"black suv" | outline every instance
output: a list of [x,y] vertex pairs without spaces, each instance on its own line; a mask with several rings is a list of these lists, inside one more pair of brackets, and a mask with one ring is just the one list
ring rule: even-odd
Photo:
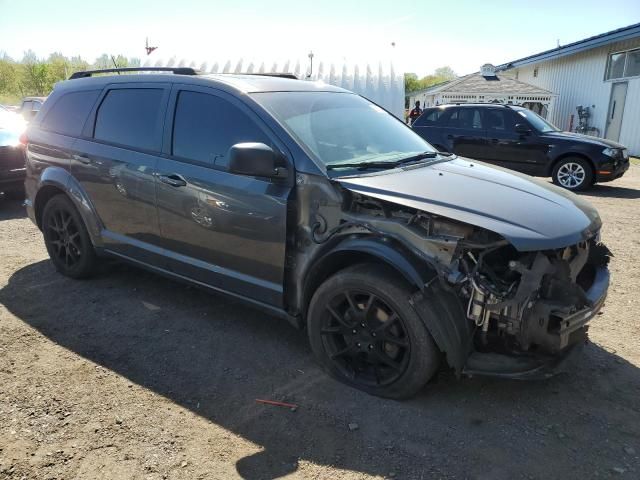
[[107,76],[84,71],[58,84],[27,131],[27,211],[42,232],[51,260],[58,271],[74,279],[91,275],[100,256],[118,258],[167,276],[242,299],[307,330],[313,352],[326,370],[342,381],[376,395],[398,398],[413,395],[445,364],[459,373],[521,377],[547,375],[562,357],[585,341],[588,320],[602,307],[609,284],[608,251],[599,241],[601,222],[597,212],[585,201],[552,185],[437,151],[399,120],[366,99],[336,87],[288,78],[246,75],[205,75],[184,68],[165,73]]
[[417,133],[441,151],[451,152],[525,173],[533,176],[552,177],[554,183],[570,190],[583,190],[598,182],[610,181],[621,177],[629,167],[628,153],[624,146],[609,140],[575,133],[563,132],[535,113],[525,108],[517,106],[492,104],[455,104],[425,109],[423,113],[412,126]]

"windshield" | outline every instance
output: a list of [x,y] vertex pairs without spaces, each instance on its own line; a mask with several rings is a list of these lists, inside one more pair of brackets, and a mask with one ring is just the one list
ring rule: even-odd
[[384,110],[359,96],[345,93],[321,92],[267,92],[254,94],[254,98],[275,116],[309,153],[327,167],[343,164],[350,166],[374,162],[391,162],[418,155],[427,152],[436,152],[434,148],[409,128]]
[[517,113],[526,119],[532,125],[534,129],[542,133],[554,131],[559,131],[559,129],[555,126],[534,112],[527,109],[517,110]]

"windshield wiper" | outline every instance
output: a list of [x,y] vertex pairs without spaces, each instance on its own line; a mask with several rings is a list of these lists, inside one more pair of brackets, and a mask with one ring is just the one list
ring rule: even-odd
[[422,152],[422,153],[391,162],[389,161],[371,161],[355,163],[344,163],[330,164],[326,166],[326,170],[331,170],[343,168],[354,168],[359,170],[363,170],[375,168],[393,168],[404,164],[411,163],[430,158],[434,158],[443,153],[438,152]]
[[384,161],[376,162],[368,162],[350,163],[346,163],[332,164],[326,165],[326,170],[331,170],[343,168],[354,168],[363,170],[373,168],[392,168],[397,166],[396,162],[382,162]]

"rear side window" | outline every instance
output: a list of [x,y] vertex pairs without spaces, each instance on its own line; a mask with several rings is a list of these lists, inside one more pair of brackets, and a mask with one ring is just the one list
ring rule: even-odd
[[161,118],[163,113],[162,102],[164,91],[161,89],[142,88],[138,89],[114,89],[108,92],[97,111],[94,133],[95,139],[143,150],[160,151],[161,147],[162,123]]
[[230,147],[237,143],[250,142],[271,143],[265,134],[248,115],[229,102],[219,97],[205,93],[182,91],[178,97],[174,120],[172,154],[176,156],[209,166],[226,166],[228,162],[227,154]]
[[471,129],[483,129],[480,111],[475,108],[459,108],[454,110],[448,120],[448,126],[452,128]]
[[510,111],[506,109],[487,109],[485,112],[485,118],[486,128],[491,131],[508,132],[513,131],[513,117]]
[[57,133],[70,136],[79,136],[82,130],[84,123],[100,93],[100,90],[92,90],[90,91],[80,91],[68,93],[59,98],[46,114],[42,122],[41,127],[47,130]]
[[442,117],[445,110],[440,108],[433,109],[428,109],[414,122],[414,126],[432,126],[436,125],[441,117]]

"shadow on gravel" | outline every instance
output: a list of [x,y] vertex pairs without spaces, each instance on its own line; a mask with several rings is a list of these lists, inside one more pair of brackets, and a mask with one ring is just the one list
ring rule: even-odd
[[[637,461],[625,457],[624,447],[640,440],[639,370],[618,356],[592,344],[587,347],[580,364],[572,373],[542,382],[509,382],[474,378],[460,381],[445,373],[416,398],[404,403],[378,399],[342,385],[326,377],[313,363],[305,334],[292,328],[286,323],[235,303],[123,265],[115,265],[89,281],[73,281],[56,274],[47,260],[16,270],[0,293],[0,301],[9,311],[59,345],[169,399],[216,424],[263,447],[262,451],[237,461],[237,471],[245,479],[276,478],[298,470],[299,460],[386,477],[411,478],[589,478],[598,471],[607,476],[614,466],[637,472]],[[298,411],[256,404],[256,398],[283,400],[299,404]]]
[[2,195],[0,195],[0,221],[10,220],[24,218],[27,216],[25,207],[21,206],[24,200],[10,197],[6,198]]
[[612,185],[600,184],[595,184],[592,188],[581,193],[582,195],[604,198],[635,199],[640,198],[640,190]]

